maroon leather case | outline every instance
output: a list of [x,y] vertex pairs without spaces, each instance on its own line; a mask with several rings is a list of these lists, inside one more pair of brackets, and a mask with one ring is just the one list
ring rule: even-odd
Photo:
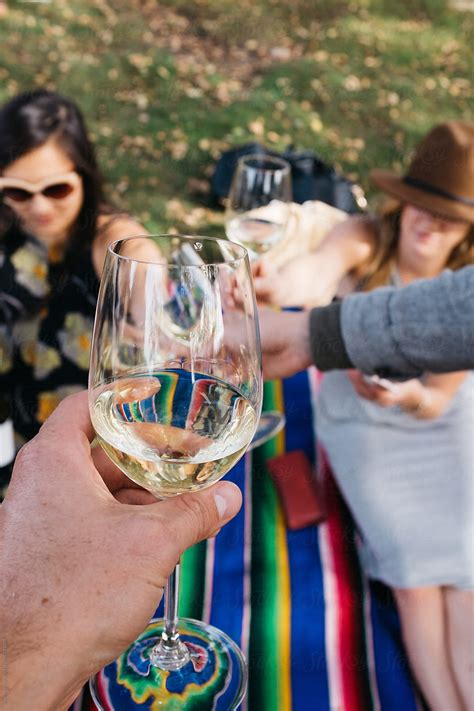
[[320,522],[325,518],[325,508],[321,488],[315,480],[312,465],[305,453],[299,449],[273,458],[267,461],[267,466],[278,492],[284,512],[287,527],[291,530],[298,530]]

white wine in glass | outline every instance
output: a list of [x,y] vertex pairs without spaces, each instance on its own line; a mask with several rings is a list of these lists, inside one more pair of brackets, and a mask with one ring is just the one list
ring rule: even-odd
[[253,259],[265,253],[281,240],[285,233],[290,213],[290,203],[292,198],[291,179],[291,171],[289,163],[280,158],[250,154],[239,159],[228,196],[225,221],[227,235],[229,239],[245,246]]
[[[179,368],[167,368],[151,374],[138,372],[115,380],[103,388],[93,405],[92,419],[98,440],[111,459],[133,480],[160,498],[195,490],[219,480],[240,458],[247,448],[256,427],[257,415],[250,401],[235,387],[220,378]],[[174,393],[170,410],[169,390]]]
[[[109,246],[100,287],[91,353],[89,396],[91,417],[98,440],[112,461],[130,478],[160,499],[206,488],[223,477],[245,452],[255,433],[260,414],[262,398],[261,354],[255,299],[246,249],[227,241],[208,238],[168,235],[137,237],[121,240]],[[121,711],[141,705],[160,709],[237,708],[245,693],[247,676],[245,660],[237,645],[223,632],[199,621],[177,618],[179,565],[165,587],[165,619],[152,621],[137,641],[90,682],[97,708]],[[230,297],[230,286],[237,285],[243,297],[238,304]]]

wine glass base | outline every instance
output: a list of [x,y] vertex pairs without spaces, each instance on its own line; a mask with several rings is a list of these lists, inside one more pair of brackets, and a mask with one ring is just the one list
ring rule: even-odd
[[151,650],[159,641],[163,626],[163,619],[153,620],[135,642],[116,660],[102,669],[90,682],[91,694],[99,711],[126,711],[142,706],[148,709],[164,709],[184,711],[192,709],[226,711],[237,708],[245,695],[247,683],[247,666],[241,650],[226,634],[214,627],[192,619],[179,618],[178,629],[181,639],[189,649],[190,661],[177,671],[166,671],[153,666],[150,659]]
[[286,423],[286,420],[284,414],[278,411],[267,411],[261,413],[260,419],[254,436],[250,443],[247,451],[250,451],[261,446],[277,435],[282,430]]

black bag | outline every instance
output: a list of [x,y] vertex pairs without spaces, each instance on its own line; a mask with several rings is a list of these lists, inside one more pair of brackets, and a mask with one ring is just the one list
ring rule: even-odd
[[349,213],[358,212],[366,206],[364,194],[361,188],[336,172],[334,168],[325,163],[311,150],[295,151],[291,147],[281,154],[267,149],[257,143],[249,143],[237,148],[231,149],[223,153],[217,162],[211,180],[211,196],[217,202],[221,202],[228,194],[238,159],[249,154],[268,155],[282,158],[289,162],[291,167],[293,199],[295,203],[302,203],[308,200],[319,200]]

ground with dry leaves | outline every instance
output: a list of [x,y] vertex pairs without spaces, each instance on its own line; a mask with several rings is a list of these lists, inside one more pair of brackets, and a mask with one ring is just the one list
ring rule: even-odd
[[290,144],[314,150],[371,192],[366,178],[371,167],[392,167],[399,170],[407,163],[412,147],[434,122],[450,118],[472,118],[470,38],[474,13],[461,4],[450,10],[444,0],[292,0],[291,4],[275,0],[57,0],[32,3],[18,0],[0,14],[0,101],[33,86],[47,86],[73,97],[83,109],[97,144],[101,164],[114,202],[135,214],[151,229],[164,231],[172,227],[216,234],[222,231],[222,213],[209,204],[208,179],[218,154],[230,146],[256,140],[280,151]]

